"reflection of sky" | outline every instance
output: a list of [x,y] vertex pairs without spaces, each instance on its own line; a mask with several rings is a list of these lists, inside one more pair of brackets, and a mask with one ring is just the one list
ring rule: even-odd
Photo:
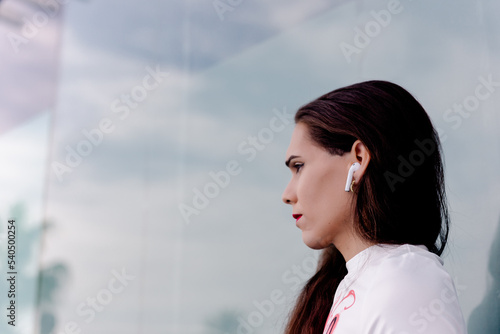
[[[149,1],[138,6],[134,0],[114,0],[101,4],[85,5],[79,6],[79,14],[70,16],[72,24],[68,26],[83,43],[124,55],[150,60],[156,59],[180,68],[188,60],[193,71],[207,68],[276,34],[345,1],[340,0],[334,1],[319,0],[308,2],[278,0],[271,3],[263,1],[244,1],[232,11],[223,13],[224,21],[220,20],[214,8],[213,1],[192,0],[188,1]],[[93,20],[93,27],[88,27],[89,17]],[[187,50],[189,54],[189,60],[185,58]],[[108,13],[113,13],[111,20]]]
[[[49,18],[38,6],[30,5],[26,2],[11,0],[4,0],[0,6],[0,65],[0,135],[52,107],[55,92],[57,55],[59,51],[60,16],[62,8],[54,12],[53,16]],[[33,17],[42,17],[39,24],[35,26]],[[23,27],[23,22],[28,22]],[[44,17],[49,19],[43,21]]]
[[[370,11],[386,8],[386,2],[331,5],[326,1],[307,2],[243,2],[221,22],[209,1],[170,2],[158,1],[143,3],[115,1],[74,3],[68,8],[62,49],[58,106],[55,114],[53,160],[64,162],[67,144],[74,148],[85,138],[80,131],[94,129],[105,116],[111,119],[116,128],[70,173],[65,174],[63,183],[49,170],[49,217],[57,227],[49,232],[43,260],[67,262],[72,279],[59,310],[59,325],[72,319],[82,325],[83,332],[135,331],[140,325],[147,332],[201,333],[204,322],[230,308],[245,315],[254,310],[253,301],[266,299],[274,288],[293,294],[280,275],[309,254],[290,218],[291,210],[280,203],[281,192],[290,176],[282,163],[293,126],[289,125],[249,163],[237,150],[239,145],[268,125],[274,108],[293,112],[298,106],[336,87],[366,79],[378,78],[394,81],[408,88],[423,103],[437,126],[447,133],[444,145],[454,228],[446,261],[451,274],[466,288],[460,296],[466,317],[481,300],[486,288],[488,248],[498,216],[499,184],[499,143],[496,131],[500,125],[494,106],[499,103],[498,93],[488,100],[456,130],[441,118],[445,110],[474,92],[478,76],[491,74],[500,82],[497,34],[494,3],[446,2],[439,6],[429,2],[401,1],[404,10],[348,64],[339,49],[340,42],[352,43],[355,28],[371,20]],[[210,179],[208,172],[222,170],[230,159],[238,161],[244,170],[188,225],[183,225],[177,206],[179,202],[190,204],[194,188],[202,188]],[[88,325],[75,312],[77,305],[106,286],[112,270],[124,267],[137,278]],[[123,121],[112,110],[112,101],[142,83],[146,65],[155,68],[157,64],[170,75]],[[265,329],[279,328],[287,310],[282,305],[264,325]],[[482,158],[489,160],[480,174],[475,168]]]

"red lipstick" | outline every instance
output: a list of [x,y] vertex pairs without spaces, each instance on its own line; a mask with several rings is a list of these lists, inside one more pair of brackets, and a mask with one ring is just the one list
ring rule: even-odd
[[302,214],[293,214],[293,216],[292,214],[293,218],[295,218],[297,222],[302,216]]

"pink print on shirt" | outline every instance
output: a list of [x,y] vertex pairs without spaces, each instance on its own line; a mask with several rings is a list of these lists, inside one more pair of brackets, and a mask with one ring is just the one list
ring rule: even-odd
[[[332,334],[337,326],[338,322],[339,322],[340,314],[354,305],[356,299],[354,290],[350,290],[347,296],[342,299],[338,304],[334,305],[328,316],[323,334]],[[335,312],[339,309],[338,313]]]

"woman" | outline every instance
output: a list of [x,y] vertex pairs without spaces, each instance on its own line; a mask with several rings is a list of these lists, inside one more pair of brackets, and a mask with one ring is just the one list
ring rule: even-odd
[[453,281],[444,269],[440,257],[446,245],[449,221],[439,138],[426,112],[414,97],[398,85],[383,81],[368,81],[335,90],[322,96],[299,109],[295,117],[296,126],[287,153],[286,164],[292,171],[292,177],[283,194],[283,201],[293,206],[293,216],[307,246],[314,249],[323,249],[316,274],[305,285],[291,314],[286,330],[287,334],[402,333],[466,333],[465,326]]

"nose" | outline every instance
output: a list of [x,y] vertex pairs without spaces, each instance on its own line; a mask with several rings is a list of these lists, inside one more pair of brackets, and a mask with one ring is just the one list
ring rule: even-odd
[[286,204],[293,204],[297,202],[295,191],[291,181],[285,189],[282,195],[282,201]]

